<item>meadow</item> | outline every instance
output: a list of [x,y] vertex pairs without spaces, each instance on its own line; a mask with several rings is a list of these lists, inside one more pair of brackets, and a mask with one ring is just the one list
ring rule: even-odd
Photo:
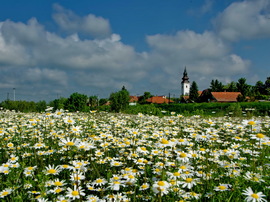
[[106,112],[70,113],[62,111],[39,113],[23,113],[8,111],[0,111],[0,201],[51,201],[55,202],[78,201],[270,201],[270,118],[266,116],[246,118],[234,117],[217,117],[205,118],[198,115],[188,117],[175,113],[161,117],[141,114],[133,115],[108,113]]

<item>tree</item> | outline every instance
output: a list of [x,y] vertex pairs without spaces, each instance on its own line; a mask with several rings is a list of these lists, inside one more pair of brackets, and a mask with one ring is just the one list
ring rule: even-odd
[[70,112],[83,111],[87,111],[87,107],[88,97],[86,95],[82,94],[80,94],[76,92],[76,93],[71,94],[69,98],[66,101],[64,105],[64,108],[70,111]]
[[226,90],[228,92],[237,92],[236,82],[233,81],[224,86],[224,90]]
[[210,84],[210,90],[213,92],[222,92],[223,90],[223,86],[222,82],[220,82],[216,79],[217,80],[212,80]]
[[99,101],[99,105],[101,106],[106,104],[108,101],[109,100],[105,98],[101,98]]
[[189,99],[196,102],[198,99],[199,95],[198,90],[198,86],[196,82],[194,80],[191,85],[190,90]]
[[250,89],[250,86],[246,83],[246,79],[244,78],[240,78],[236,84],[238,91],[242,94],[238,97],[238,101],[245,101]]
[[138,102],[141,104],[143,104],[147,102],[145,101],[149,98],[153,97],[153,95],[149,92],[144,92],[144,95],[140,97]]
[[123,89],[117,92],[113,93],[112,92],[109,99],[111,103],[111,110],[117,112],[124,111],[122,110],[126,109],[129,104],[130,96],[129,98],[129,93],[123,85]]
[[98,96],[90,96],[89,99],[89,106],[92,108],[94,108],[98,106],[99,104]]
[[44,101],[40,101],[36,103],[36,111],[40,112],[44,112],[47,107],[47,105],[46,101],[42,100]]
[[50,102],[49,105],[49,106],[53,107],[53,109],[55,112],[58,108],[58,110],[63,109],[64,109],[65,106],[64,106],[67,101],[67,98],[61,97],[58,99],[56,99]]
[[270,77],[267,77],[267,80],[265,82],[265,91],[266,95],[270,95]]

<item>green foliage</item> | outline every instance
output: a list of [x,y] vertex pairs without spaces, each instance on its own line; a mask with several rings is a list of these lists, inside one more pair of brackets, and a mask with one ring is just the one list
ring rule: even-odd
[[109,100],[105,98],[101,98],[99,101],[99,106],[105,105]]
[[64,109],[69,110],[71,112],[75,112],[77,111],[84,112],[89,110],[89,107],[87,106],[88,98],[86,95],[82,94],[80,94],[76,92],[76,93],[71,94],[69,98],[68,98],[64,104]]
[[227,113],[231,116],[238,117],[242,116],[242,109],[239,103],[232,103],[227,109]]
[[66,98],[60,97],[62,98],[56,99],[50,102],[49,106],[53,107],[53,109],[54,111],[58,109],[61,110],[59,109],[64,109],[65,105],[66,101],[67,103],[67,98]]
[[246,79],[244,78],[240,78],[237,83],[236,85],[239,92],[241,92],[241,93],[243,97],[243,99],[245,99],[249,92],[250,88],[250,86],[246,83]]
[[138,102],[141,104],[145,104],[147,99],[153,97],[153,95],[149,92],[144,92],[144,95],[140,97]]
[[161,110],[153,104],[142,105],[138,104],[133,106],[128,106],[124,112],[128,114],[136,114],[140,113],[144,114],[160,116],[162,115]]
[[191,85],[189,99],[196,102],[197,101],[199,96],[198,91],[198,86],[196,82],[194,80]]
[[115,112],[119,112],[125,110],[129,104],[129,98],[130,100],[129,93],[125,88],[124,86],[123,86],[122,90],[119,91],[111,94],[109,99],[111,103],[111,110]]
[[[199,103],[177,104],[164,105],[166,104],[159,105],[155,106],[160,109],[162,111],[172,112],[176,112],[177,114],[188,115],[194,115],[215,116],[231,115],[236,116],[242,116],[242,111],[249,115],[260,116],[270,115],[270,106],[269,102],[243,102],[239,103]],[[230,115],[229,112],[234,112]]]
[[223,91],[223,87],[224,87],[222,83],[223,82],[219,82],[216,78],[216,80],[212,80],[210,86],[211,91],[214,92],[222,92]]
[[44,112],[47,107],[47,105],[46,101],[40,101],[36,103],[36,111],[39,112]]
[[45,101],[41,101],[36,103],[32,101],[19,101],[5,100],[7,101],[3,101],[0,105],[2,107],[5,109],[10,110],[14,110],[18,112],[42,112],[46,110],[47,105]]
[[89,105],[91,109],[96,109],[98,107],[99,103],[98,96],[90,96],[89,99]]
[[228,92],[237,92],[237,90],[236,83],[233,81],[229,83],[222,88]]

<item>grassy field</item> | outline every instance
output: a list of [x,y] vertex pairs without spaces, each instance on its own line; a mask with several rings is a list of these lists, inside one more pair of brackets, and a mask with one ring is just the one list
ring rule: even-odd
[[187,117],[174,113],[168,116],[160,117],[140,114],[134,115],[104,113],[69,113],[60,111],[41,113],[18,113],[0,111],[0,201],[118,201],[265,201],[270,199],[270,117],[241,118],[233,117],[222,117],[202,118],[198,115]]

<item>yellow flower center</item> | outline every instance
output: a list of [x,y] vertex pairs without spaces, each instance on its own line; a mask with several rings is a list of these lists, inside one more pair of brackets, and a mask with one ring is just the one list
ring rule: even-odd
[[163,181],[159,181],[157,184],[160,186],[165,186],[165,182]]
[[104,181],[101,179],[97,179],[96,182],[98,183],[102,183]]
[[174,172],[174,176],[179,176],[182,175],[178,172]]
[[59,193],[63,190],[61,188],[57,188],[55,191],[57,193]]
[[76,191],[73,191],[71,192],[72,196],[78,196],[79,194],[79,192],[75,190]]
[[55,174],[57,171],[54,169],[49,169],[48,172],[50,174]]
[[221,185],[222,186],[218,186],[219,189],[222,190],[226,190],[226,187]]
[[4,191],[4,193],[3,191],[1,195],[4,196],[8,195],[10,193],[6,191]]
[[72,146],[76,143],[72,142],[67,142],[66,145],[68,146]]
[[188,183],[190,183],[194,180],[191,178],[186,178],[186,180],[184,180]]
[[255,122],[253,121],[249,121],[248,124],[251,125],[255,125]]
[[182,158],[186,157],[188,155],[184,153],[181,153],[180,156]]
[[63,185],[62,182],[58,181],[54,182],[54,185],[57,186],[62,186]]
[[162,137],[161,143],[164,144],[168,144],[169,142],[169,141],[163,138]]
[[186,166],[180,166],[180,169],[184,169],[182,170],[186,169]]
[[255,136],[258,138],[264,138],[264,135],[261,133],[259,133]]
[[145,184],[144,183],[141,187],[144,189],[146,189],[148,186]]
[[254,193],[250,195],[252,196],[250,197],[257,199],[259,198],[258,194]]

